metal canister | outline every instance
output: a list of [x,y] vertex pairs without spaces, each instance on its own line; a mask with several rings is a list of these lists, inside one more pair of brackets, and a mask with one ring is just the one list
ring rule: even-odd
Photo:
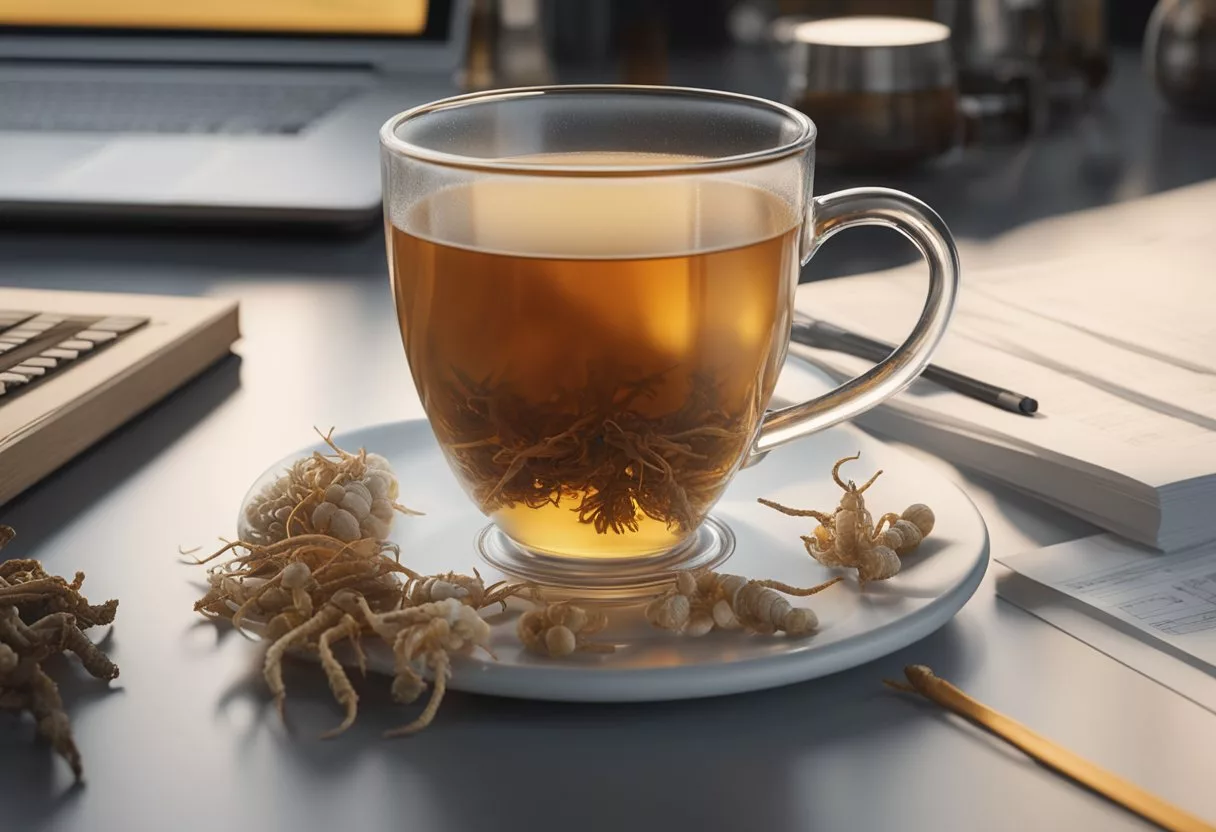
[[786,102],[808,114],[818,125],[817,156],[823,163],[838,166],[903,166],[935,158],[958,146],[961,136],[957,83],[950,41],[950,29],[942,23],[925,19],[888,16],[851,16],[833,18],[779,21],[774,28],[774,37],[784,47],[787,69]]

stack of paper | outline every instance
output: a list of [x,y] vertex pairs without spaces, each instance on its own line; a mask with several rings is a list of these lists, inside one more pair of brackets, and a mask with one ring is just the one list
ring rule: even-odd
[[[953,462],[986,473],[1133,540],[1165,550],[1216,539],[1216,264],[1216,243],[1193,231],[1193,222],[1168,234],[1158,227],[1152,245],[1139,238],[1094,237],[1092,227],[1078,232],[1088,250],[993,268],[967,269],[954,319],[933,363],[1039,400],[1040,412],[1032,417],[1009,413],[922,380],[894,399],[858,419],[862,425],[918,445]],[[905,268],[891,272],[807,284],[799,288],[796,306],[801,313],[889,343],[901,342],[923,306],[926,278]],[[843,378],[859,374],[871,364],[839,353],[793,345],[790,350]],[[1022,234],[1022,241],[1058,237],[1051,225]]]
[[1216,671],[1216,545],[1201,546],[1166,555],[1146,550],[1107,534],[1074,541],[999,559],[1003,564],[1029,579],[1077,600],[1124,629],[1209,672]]

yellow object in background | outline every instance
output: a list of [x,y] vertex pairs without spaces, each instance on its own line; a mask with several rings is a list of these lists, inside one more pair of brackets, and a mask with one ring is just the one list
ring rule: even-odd
[[179,5],[158,0],[0,0],[0,25],[136,28],[292,32],[325,32],[359,34],[417,34],[425,30],[428,4],[425,0],[208,0],[204,3]]

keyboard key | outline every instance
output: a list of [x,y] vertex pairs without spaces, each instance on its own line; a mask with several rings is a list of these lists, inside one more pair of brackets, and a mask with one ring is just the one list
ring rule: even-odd
[[68,361],[76,359],[79,355],[81,351],[65,348],[61,346],[45,350],[41,354],[41,356],[60,360],[61,361]]
[[49,370],[57,367],[59,363],[58,360],[52,357],[40,356],[36,356],[25,359],[22,366],[41,367]]
[[21,329],[39,333],[44,332],[52,328],[57,324],[62,322],[64,318],[49,318],[45,316],[40,316],[32,320],[27,321],[21,325]]
[[11,389],[26,384],[29,380],[26,376],[11,372],[0,372],[0,383],[5,384],[7,388]]
[[46,374],[47,369],[42,367],[21,363],[10,368],[10,372],[24,376],[27,380],[31,380],[35,378],[40,377]]
[[77,333],[73,338],[92,342],[95,345],[114,340],[118,337],[116,333],[105,331],[101,331],[89,329]]
[[141,317],[126,317],[112,316],[91,324],[90,329],[112,332],[121,334],[147,323],[148,319]]
[[[69,314],[0,309],[0,404],[16,399],[16,394],[49,378],[57,377],[65,370],[75,366],[100,348],[124,338],[130,333],[151,322],[148,316],[116,314],[99,316],[84,310]],[[3,364],[27,353],[38,353],[17,359],[21,362],[7,368]]]
[[6,330],[34,317],[36,313],[30,312],[6,310],[0,310],[0,331]]

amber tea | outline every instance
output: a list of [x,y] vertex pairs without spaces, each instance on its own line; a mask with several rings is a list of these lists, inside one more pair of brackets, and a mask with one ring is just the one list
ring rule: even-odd
[[504,176],[437,191],[392,219],[390,261],[398,316],[413,379],[440,444],[471,498],[514,542],[534,552],[592,558],[639,557],[669,551],[695,531],[747,454],[784,358],[798,264],[797,219],[784,199],[756,187],[703,177],[658,177],[640,181]]

